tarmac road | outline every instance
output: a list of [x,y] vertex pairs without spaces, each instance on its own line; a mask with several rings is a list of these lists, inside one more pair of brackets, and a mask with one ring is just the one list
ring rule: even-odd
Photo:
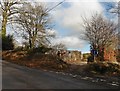
[[2,64],[2,89],[109,89],[112,87],[110,86],[106,86],[90,82],[79,79],[74,78],[66,75],[60,74],[54,73],[56,72],[51,72],[40,70],[29,68],[23,66],[19,66],[15,64],[10,63],[5,61],[3,61]]

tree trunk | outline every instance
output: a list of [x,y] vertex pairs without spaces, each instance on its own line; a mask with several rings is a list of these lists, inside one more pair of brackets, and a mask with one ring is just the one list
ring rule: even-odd
[[32,49],[34,48],[33,38],[31,34],[31,32],[29,32],[29,48]]
[[104,48],[100,49],[99,48],[98,55],[99,61],[104,61]]
[[3,14],[2,26],[1,30],[2,34],[2,37],[5,37],[6,35],[6,31],[7,19],[7,13],[5,11]]
[[29,47],[31,50],[32,46],[32,42],[30,38],[29,39]]
[[30,49],[33,49],[34,48],[35,40],[34,42],[33,38],[29,38],[29,45]]

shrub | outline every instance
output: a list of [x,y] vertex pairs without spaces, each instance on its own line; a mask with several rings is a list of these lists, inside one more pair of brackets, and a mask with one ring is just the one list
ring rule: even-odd
[[89,56],[87,59],[87,63],[92,62],[94,62],[94,57],[93,56]]
[[37,53],[44,53],[50,50],[51,50],[51,48],[41,47],[37,47],[39,48],[29,49],[28,52],[29,55]]
[[114,63],[104,62],[96,62],[88,64],[88,68],[86,68],[90,70],[88,71],[93,71],[97,73],[103,74],[108,73],[112,74],[115,73],[120,73],[120,65]]
[[120,71],[120,65],[113,63],[108,63],[109,66],[108,66],[107,70],[111,72],[115,72],[119,73]]
[[7,35],[9,36],[2,37],[2,50],[13,50],[14,49],[13,36],[11,35]]
[[23,49],[23,47],[19,46],[13,50],[15,51],[13,52],[22,51]]

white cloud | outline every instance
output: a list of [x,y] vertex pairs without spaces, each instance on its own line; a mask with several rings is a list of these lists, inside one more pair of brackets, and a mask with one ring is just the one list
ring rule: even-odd
[[[95,2],[95,0],[65,0],[65,2]],[[64,0],[34,0],[32,1],[41,2],[60,2]],[[116,2],[120,1],[120,0],[97,0],[100,2],[113,2],[118,1]]]
[[[84,47],[87,43],[79,38],[79,35],[82,34],[83,30],[81,26],[82,22],[83,24],[81,16],[89,18],[91,17],[91,14],[96,13],[96,12],[101,13],[103,9],[98,1],[99,0],[66,0],[62,5],[60,5],[53,10],[52,9],[51,13],[53,16],[53,18],[58,25],[59,23],[59,27],[62,27],[64,30],[60,30],[64,33],[65,30],[67,32],[67,35],[65,36],[63,36],[59,35],[59,31],[58,30],[57,37],[57,38],[52,41],[53,45],[58,43],[62,43],[66,45],[67,48],[75,49],[82,48],[80,49],[84,48]],[[62,0],[53,0],[51,1],[55,3],[47,3],[47,5],[53,5],[50,7],[53,7],[59,3],[57,2],[64,1]],[[45,3],[46,2],[52,2],[49,0],[44,0]],[[64,4],[64,6],[65,4],[69,5],[67,7],[65,6],[65,7],[61,6]],[[35,0],[33,1],[38,1],[42,2],[43,0]],[[67,36],[68,34],[70,36]],[[57,27],[56,30],[57,32]],[[51,33],[53,33],[52,31]]]
[[53,40],[53,42],[54,44],[52,45],[61,43],[64,44],[67,48],[71,48],[76,49],[84,47],[84,45],[88,44],[84,41],[82,39],[81,41],[78,37],[72,36],[68,36],[64,37],[60,37]]
[[77,30],[77,31],[80,30],[80,24],[82,24],[82,20],[81,16],[84,17],[90,18],[88,17],[92,16],[90,15],[97,12],[100,13],[102,12],[102,8],[98,1],[96,0],[93,1],[95,2],[69,2],[70,7],[66,8],[60,8],[56,9],[53,13],[53,15],[59,24],[62,24],[60,25],[74,31]]
[[48,30],[46,31],[48,35],[52,36],[53,35],[57,35],[58,34],[56,30]]
[[[59,26],[64,28],[68,30],[65,31],[67,31],[69,36],[65,36],[59,37],[53,41],[55,42],[53,43],[60,43],[60,42],[66,45],[67,48],[71,48],[75,49],[75,48],[77,49],[80,48],[78,49],[82,48],[80,49],[84,48],[85,45],[87,45],[87,43],[81,39],[80,40],[79,35],[83,33],[83,30],[81,26],[83,22],[82,21],[82,17],[90,18],[92,14],[96,13],[96,12],[100,13],[104,10],[103,9],[98,1],[99,0],[91,0],[94,2],[89,1],[91,2],[84,2],[83,0],[80,2],[69,2],[65,3],[70,5],[66,8],[65,8],[62,6],[57,7],[52,13],[53,16],[55,21],[59,24]],[[63,31],[62,29],[61,31]],[[59,34],[58,36],[60,36]]]

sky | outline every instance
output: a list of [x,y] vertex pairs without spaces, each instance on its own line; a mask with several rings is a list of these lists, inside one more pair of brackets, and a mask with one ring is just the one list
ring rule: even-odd
[[[115,6],[115,3],[111,0],[111,2],[103,2],[99,0],[94,0],[90,1],[86,0],[76,0],[73,2],[69,1],[65,2],[56,8],[52,11],[51,10],[51,15],[55,18],[53,19],[55,24],[55,25],[52,31],[52,32],[56,33],[56,37],[57,38],[53,39],[52,43],[55,44],[63,43],[69,50],[78,50],[83,52],[81,53],[85,53],[89,52],[90,48],[90,46],[88,42],[84,40],[83,40],[82,36],[84,33],[84,28],[82,27],[83,21],[82,22],[82,17],[90,18],[92,14],[97,13],[102,13],[103,15],[104,16],[110,19],[112,19],[116,21],[116,15],[114,14],[109,13],[109,10],[112,8],[108,5]],[[58,2],[53,3],[55,4],[51,3],[54,5]],[[50,5],[50,2],[49,3]]]
[[[89,46],[90,46],[88,42],[84,40],[83,39],[82,37],[84,33],[84,28],[82,27],[83,21],[82,22],[82,17],[90,18],[92,14],[97,13],[102,13],[103,15],[104,16],[115,21],[117,21],[117,15],[109,13],[110,8],[109,5],[115,6],[115,3],[113,2],[118,2],[118,0],[67,0],[60,5],[51,11],[49,12],[53,20],[54,28],[50,31],[49,32],[57,35],[56,36],[51,42],[53,45],[56,44],[62,43],[66,46],[68,50],[78,50],[82,52],[82,53],[86,53],[89,52],[90,48]],[[33,0],[31,1],[39,2],[43,2],[51,8],[52,7],[59,3],[60,1],[64,1],[62,0]]]

